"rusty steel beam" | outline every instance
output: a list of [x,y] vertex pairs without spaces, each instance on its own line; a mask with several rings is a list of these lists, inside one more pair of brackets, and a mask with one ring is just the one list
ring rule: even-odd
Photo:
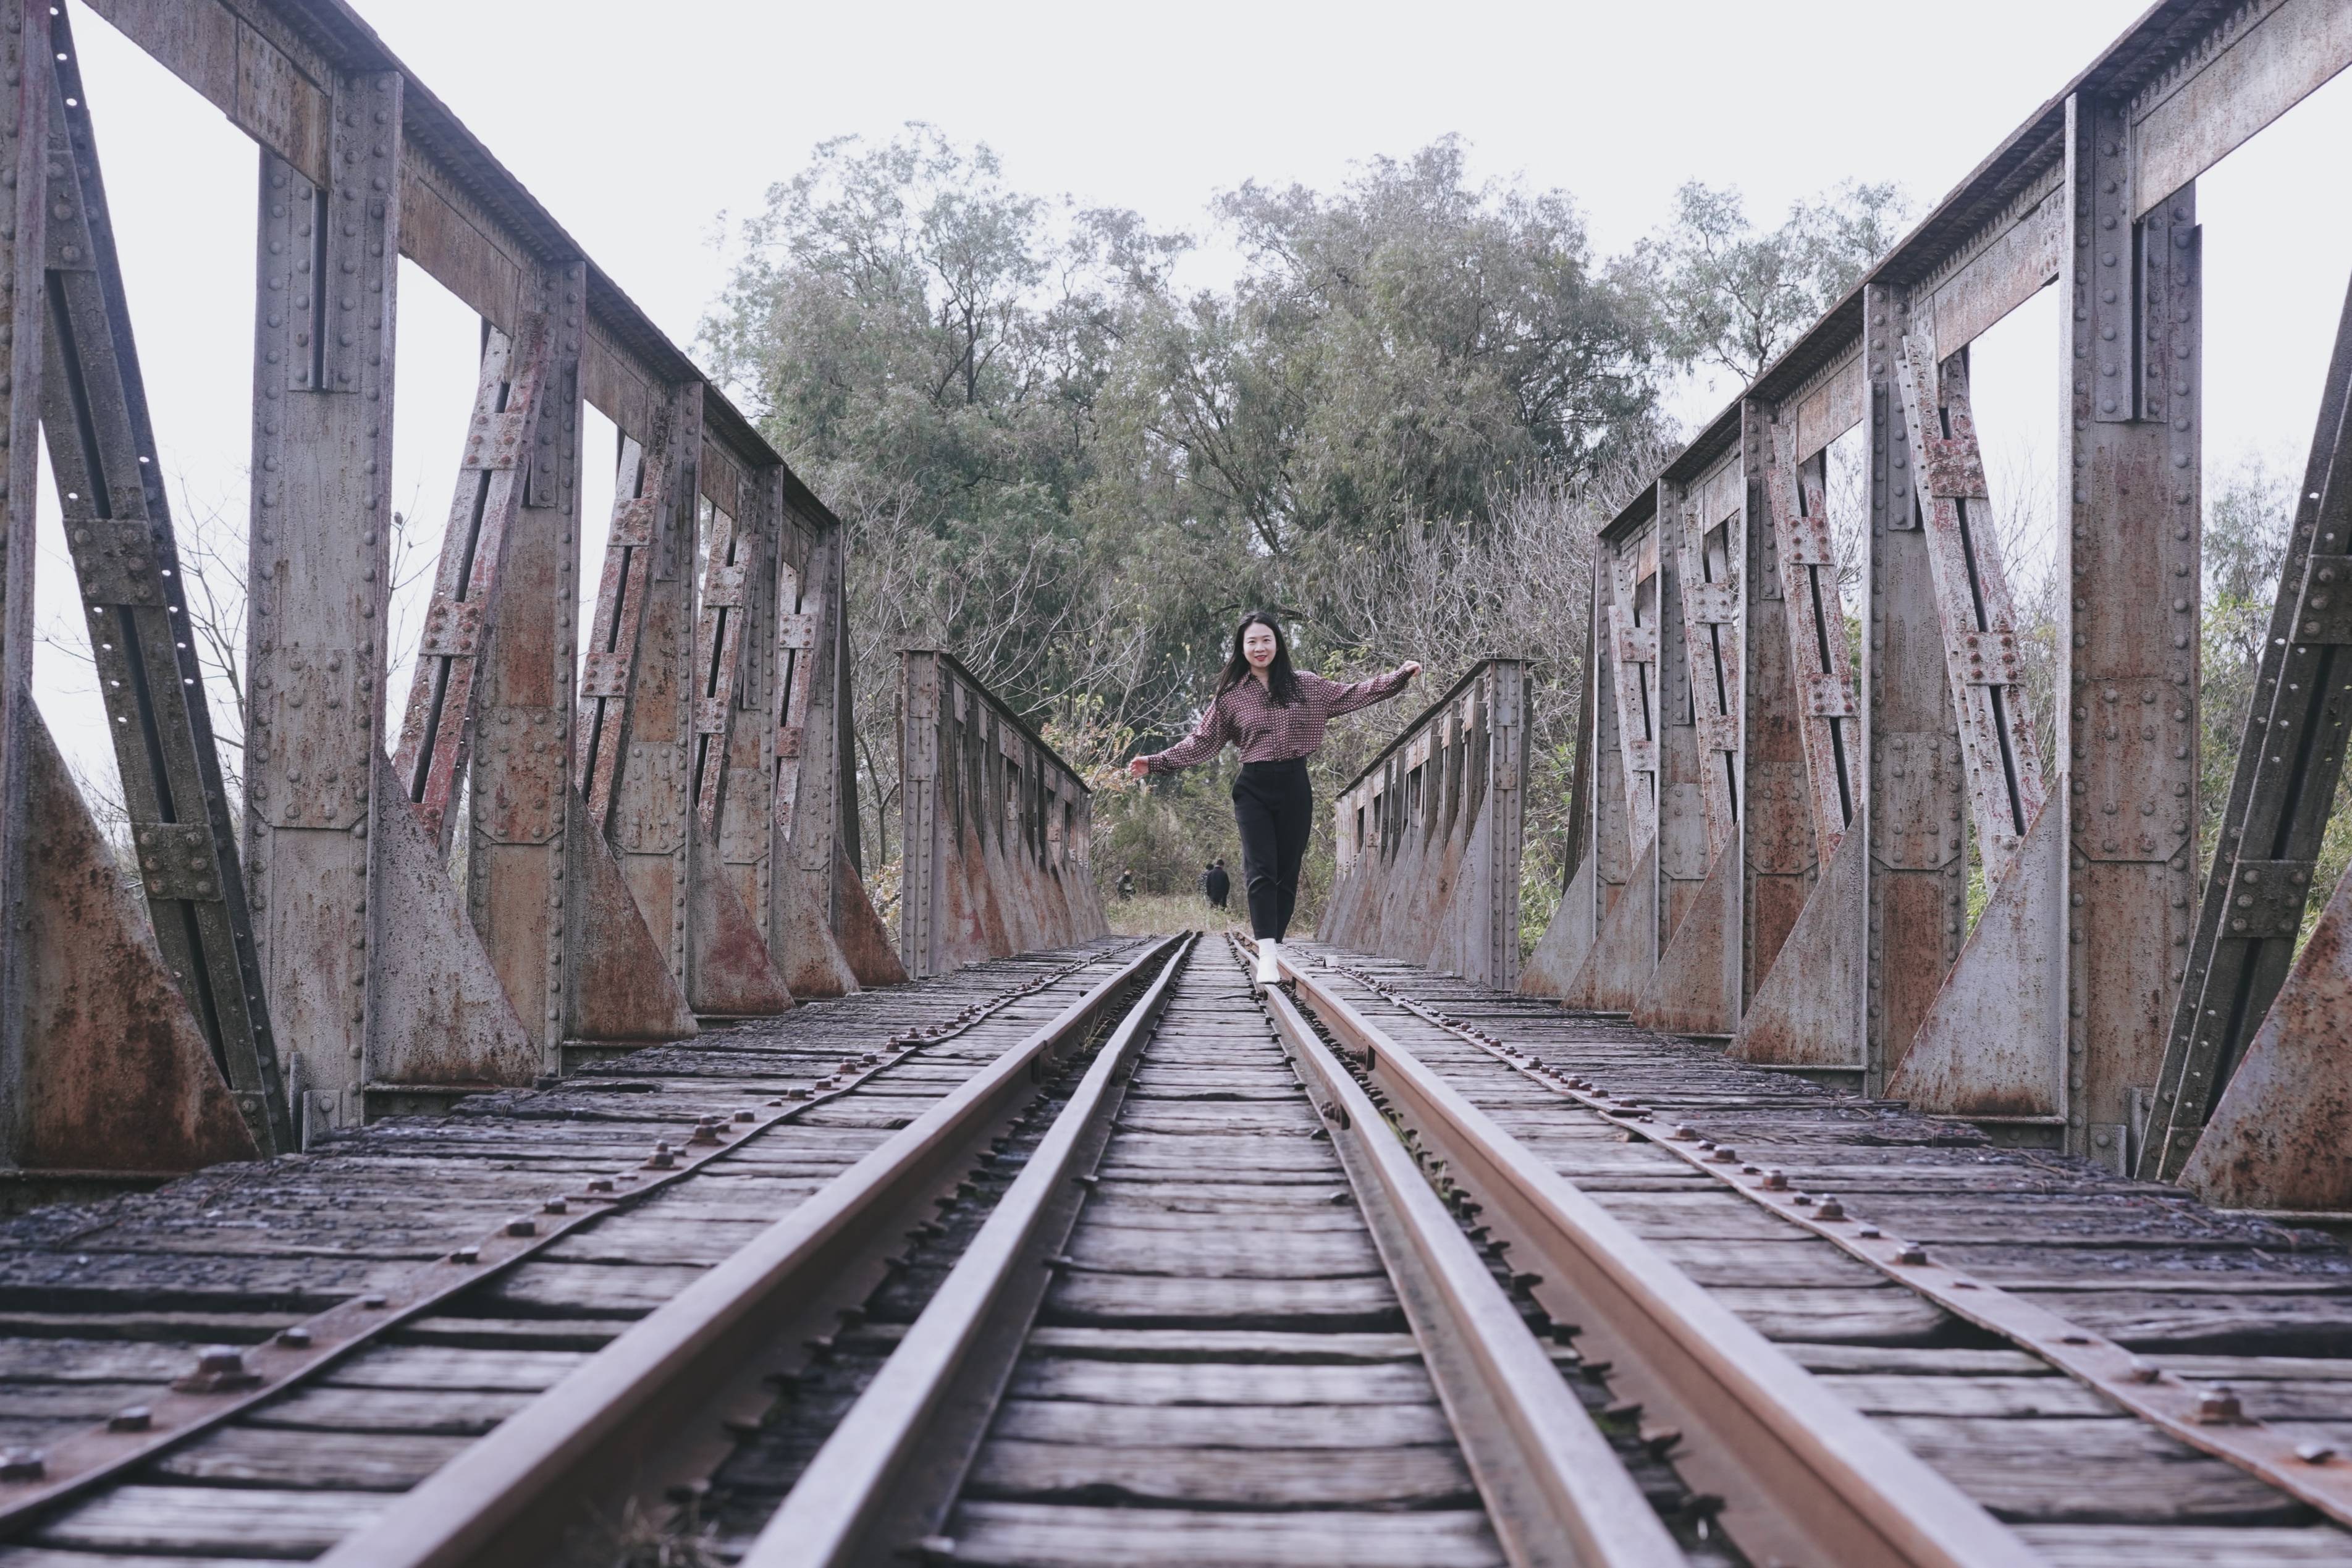
[[1526,661],[1492,658],[1481,661],[1414,719],[1373,761],[1333,797],[1339,865],[1317,934],[1321,941],[1391,956],[1507,991],[1519,984],[1518,899],[1528,737]]
[[1941,640],[1927,634],[1939,614],[1938,592],[1914,482],[1913,421],[1906,419],[1898,358],[1910,316],[1901,291],[1874,284],[1865,294],[1864,358],[1868,380],[1870,531],[1864,588],[1865,794],[1868,814],[1864,1093],[1879,1095],[1902,1060],[1960,950],[1968,879],[1959,738]]
[[2041,758],[2022,707],[2017,626],[1990,506],[1990,494],[1972,417],[1965,348],[1939,366],[1934,340],[1915,332],[1899,343],[1895,359],[1917,508],[1961,745],[1970,818],[1989,882],[2002,876],[2044,802]]
[[920,979],[988,958],[1068,945],[1102,934],[1108,929],[1090,867],[1090,794],[1077,773],[950,655],[936,649],[904,651],[900,690],[903,873],[898,953],[910,975]]
[[[1561,898],[1541,937],[1523,962],[1517,989],[1528,994],[1559,997],[1566,995],[1591,949],[1600,916],[1594,761],[1599,717],[1597,617],[1589,590],[1574,760],[1568,817],[1569,844]],[[1350,853],[1360,852],[1366,835],[1343,824],[1338,841]],[[1597,576],[1587,586],[1597,589]]]
[[[370,833],[384,719],[399,205],[396,192],[404,85],[395,73],[341,78],[333,84],[330,184],[319,184],[272,153],[260,153],[247,643],[249,720],[245,767],[248,893],[272,1015],[278,1024],[299,1136],[357,1120],[373,1015],[383,1000],[372,984],[370,919],[386,840]],[[410,1019],[374,1017],[379,1031],[396,1037]]]
[[265,1152],[296,1143],[265,997],[230,805],[221,772],[186,602],[100,166],[93,123],[68,20],[60,6],[49,17],[42,79],[47,96],[47,159],[37,169],[46,203],[41,418],[120,772],[124,803],[157,946]]
[[[895,951],[869,900],[854,851],[856,811],[845,594],[845,540],[838,527],[803,539],[798,563],[779,556],[770,711],[773,716],[772,843],[771,940],[797,994],[835,994],[925,973],[904,943]],[[1092,934],[1103,929],[1098,903],[1086,874],[1085,793],[1073,773],[1055,759],[1046,770],[1059,790],[1076,792],[1076,829],[1066,849],[1053,858],[1053,884],[1068,904],[1066,917],[1048,917],[1048,928]],[[902,817],[910,796],[902,787]]]
[[2067,121],[2074,225],[2064,282],[2074,309],[2062,313],[2068,381],[2072,520],[2063,545],[2070,609],[2061,650],[2059,744],[2070,771],[2066,1150],[2125,1171],[2157,1079],[2194,918],[2200,605],[2201,281],[2194,188],[2141,193],[2132,184],[2132,153],[2122,105],[2078,99]]
[[764,830],[761,661],[747,656],[765,611],[772,615],[772,557],[776,523],[767,485],[744,478],[732,459],[709,452],[702,467],[709,504],[703,576],[695,613],[687,711],[680,713],[688,746],[679,773],[684,799],[692,804],[680,821],[688,883],[681,909],[687,992],[698,1015],[731,1017],[772,1015],[792,1005],[792,994],[752,914],[770,865]]
[[1570,1007],[1626,1013],[1634,1006],[1657,961],[1654,697],[1651,678],[1656,662],[1655,625],[1643,623],[1637,599],[1641,542],[1651,535],[1657,492],[1650,486],[1604,530],[1594,550],[1593,625],[1597,720],[1594,739],[1597,906],[1591,940],[1561,995]]
[[[2292,1029],[2284,1014],[2264,1022],[2287,979],[2345,760],[2347,721],[2352,718],[2352,292],[2347,295],[2249,710],[2155,1091],[2148,1132],[2137,1165],[2143,1178],[2178,1179],[2198,1150],[2200,1131],[2229,1091],[2257,1033]],[[2270,1093],[2241,1092],[2232,1120],[2242,1124],[2276,1118],[2267,1136],[2281,1137],[2313,1108],[2273,1067],[2262,1074]],[[2196,1155],[2208,1183],[2221,1191],[2226,1163],[2209,1151]],[[2311,1012],[2323,965],[2313,970],[2289,1010]],[[2259,1187],[2275,1196],[2287,1184],[2270,1173],[2240,1180],[2233,1192]],[[2269,1047],[2274,1053],[2312,1049],[2312,1044],[2281,1039]],[[2280,1198],[2256,1206],[2347,1207],[2352,1204],[2294,1204]]]
[[1767,451],[1772,439],[1770,412],[1752,399],[1741,405],[1738,478],[1744,492],[1740,533],[1743,544],[1740,647],[1744,790],[1740,839],[1743,872],[1739,941],[1740,984],[1733,1024],[1738,1026],[1776,961],[1810,894],[1818,868],[1814,797],[1809,784],[1791,617],[1811,605],[1790,606],[1767,497]]
[[446,852],[455,826],[450,816],[467,779],[482,693],[482,668],[506,568],[508,533],[523,503],[525,474],[550,377],[550,324],[542,315],[527,317],[515,338],[487,327],[478,387],[460,469],[437,560],[436,582],[423,627],[394,766],[428,833]]

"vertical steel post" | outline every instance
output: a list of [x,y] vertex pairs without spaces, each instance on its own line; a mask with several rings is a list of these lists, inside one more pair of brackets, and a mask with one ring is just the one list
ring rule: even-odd
[[545,321],[547,357],[533,437],[520,457],[524,490],[509,526],[493,630],[480,665],[478,710],[467,781],[471,807],[466,843],[468,911],[522,1025],[539,1047],[541,1072],[558,1073],[576,973],[573,929],[587,911],[566,881],[576,798],[569,784],[570,728],[575,699],[573,607],[577,602],[580,384],[585,266],[575,261],[538,266],[525,276],[520,309]]
[[265,984],[282,1037],[289,1079],[299,1083],[298,1135],[360,1120],[370,1010],[381,1003],[370,983],[369,916],[379,843],[369,834],[384,710],[391,521],[387,478],[392,463],[404,85],[395,73],[335,82],[325,184],[266,150],[260,155],[247,616],[247,874]]
[[1713,830],[1707,787],[1713,766],[1702,740],[1695,676],[1706,660],[1707,627],[1692,624],[1685,615],[1693,595],[1682,577],[1694,557],[1687,547],[1688,504],[1681,487],[1663,479],[1658,482],[1654,527],[1656,570],[1658,788],[1657,818],[1659,889],[1657,952],[1664,954],[1698,898],[1712,862]]
[[1769,519],[1766,496],[1772,426],[1769,407],[1751,398],[1741,405],[1741,464],[1746,500],[1741,521],[1745,623],[1741,630],[1742,774],[1745,784],[1740,838],[1743,869],[1739,1005],[1743,1016],[1799,918],[1816,876],[1814,816],[1805,768],[1796,673],[1790,663],[1790,617],[1776,534]]
[[2139,1132],[2134,1108],[2155,1087],[2190,931],[2199,736],[2200,296],[2193,186],[2167,196],[2137,223],[2126,105],[2076,94],[2067,103],[2068,232],[2062,260],[2070,530],[2062,543],[2068,595],[2061,663],[2060,752],[2069,771],[2065,953],[2067,1027],[2065,1148],[2124,1170]]
[[1867,397],[1870,528],[1865,590],[1864,776],[1869,833],[1864,1093],[1882,1094],[1960,950],[1967,881],[1958,735],[1947,681],[1934,582],[1914,486],[1915,460],[1904,410],[1898,358],[1909,317],[1899,289],[1874,283],[1864,290],[1864,355]]
[[0,382],[0,440],[6,443],[0,463],[0,1157],[21,1164],[33,1118],[26,1083],[34,965],[30,845],[33,835],[31,749],[40,720],[31,691],[35,631],[36,500],[39,480],[40,384],[46,337],[42,308],[45,211],[43,169],[50,95],[48,74],[35,65],[47,50],[47,6],[43,0],[18,0],[0,12],[0,61],[5,68],[0,96],[0,166],[8,172],[0,202],[0,345],[5,345],[5,380]]

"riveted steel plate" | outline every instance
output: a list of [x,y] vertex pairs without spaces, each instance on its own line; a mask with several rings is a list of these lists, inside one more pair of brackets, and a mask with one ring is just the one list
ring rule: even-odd
[[630,499],[614,509],[607,543],[633,547],[643,547],[652,544],[658,503],[656,497],[646,496]]
[[2310,893],[2313,872],[2312,863],[2300,861],[2241,861],[2233,868],[2221,934],[2226,939],[2251,940],[2293,937],[2298,933]]
[[614,825],[615,841],[624,851],[637,854],[668,854],[683,846],[686,814],[685,772],[679,747],[670,744],[633,744],[623,763],[624,783]]
[[148,899],[207,900],[220,899],[215,848],[209,827],[204,824],[133,823],[132,831],[142,879]]
[[1990,497],[1979,449],[1976,442],[1929,437],[1923,461],[1929,494],[1939,499],[1984,500]]
[[1958,739],[1930,733],[1897,733],[1878,737],[1876,770],[1882,798],[1874,812],[1882,835],[1874,852],[1881,864],[1891,870],[1930,870],[1941,868],[1958,858],[1962,826],[1958,818]]
[[793,613],[780,616],[778,619],[778,647],[787,649],[806,649],[814,646],[816,616],[806,613]]
[[373,714],[362,662],[354,651],[341,647],[289,645],[282,649],[278,675],[266,689],[257,684],[253,694],[255,761],[274,763],[274,793],[264,796],[265,780],[257,776],[251,786],[266,820],[275,826],[346,828],[357,824],[365,810],[369,780],[365,763],[349,760],[365,757]]
[[98,605],[157,605],[164,603],[151,523],[142,519],[68,519],[66,531],[83,599]]
[[625,695],[632,659],[628,653],[620,651],[589,653],[585,658],[580,686],[580,696],[584,699],[615,699]]
[[476,748],[475,806],[478,830],[491,843],[539,844],[550,841],[557,831],[559,810],[558,792],[570,772],[551,711],[544,710],[503,707],[485,714]]
[[702,602],[706,607],[740,607],[745,602],[746,566],[742,564],[712,563],[707,571]]
[[1626,625],[1621,622],[1615,628],[1615,657],[1622,664],[1642,664],[1655,663],[1658,656],[1658,638],[1655,627]]
[[418,649],[422,657],[461,657],[476,655],[479,650],[484,605],[477,602],[455,600],[437,594],[428,607]]
[[528,431],[529,406],[525,408],[495,413],[476,423],[468,434],[461,467],[471,471],[510,470],[519,467]]
[[1732,752],[1738,751],[1738,716],[1735,714],[1715,715],[1702,714],[1697,717],[1696,726],[1700,747],[1704,752]]
[[2168,860],[2186,847],[2191,827],[2186,785],[2167,785],[2178,762],[2196,744],[2184,689],[2159,677],[2090,683],[2078,691],[2074,709],[2077,782],[2074,834],[2076,851],[2101,862]]
[[2352,555],[2313,555],[2308,560],[2295,616],[2294,640],[2299,644],[2352,645]]
[[2013,631],[1983,632],[1961,630],[1952,633],[1948,646],[1950,666],[1964,684],[1982,686],[2015,686],[2021,682],[2021,667]]
[[1732,625],[1738,615],[1738,596],[1733,585],[1727,583],[1685,583],[1683,591],[1690,619],[1699,625]]
[[693,710],[694,733],[716,735],[725,732],[727,726],[728,702],[725,698],[702,697],[695,699]]
[[1800,671],[1805,713],[1816,717],[1848,717],[1853,713],[1852,697],[1846,682],[1837,671]]

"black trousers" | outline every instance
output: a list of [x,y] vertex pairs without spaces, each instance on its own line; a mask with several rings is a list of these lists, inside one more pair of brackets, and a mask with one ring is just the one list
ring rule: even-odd
[[1313,796],[1304,758],[1277,762],[1244,763],[1232,791],[1242,848],[1242,860],[1253,936],[1279,940],[1286,934],[1295,906],[1299,872],[1312,827]]

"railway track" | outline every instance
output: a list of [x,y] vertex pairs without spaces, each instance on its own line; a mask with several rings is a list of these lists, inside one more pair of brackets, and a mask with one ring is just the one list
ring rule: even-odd
[[[1000,966],[692,1048],[639,1053],[553,1089],[368,1131],[305,1161],[208,1175],[149,1197],[17,1222],[16,1285],[0,1296],[0,1422],[10,1424],[0,1568],[138,1568],[316,1559],[344,1568],[473,1564],[1173,1563],[2241,1563],[2351,1562],[2331,1433],[2352,1422],[2326,1348],[2347,1289],[2341,1250],[2195,1213],[2182,1202],[1637,1031],[1370,960],[1294,956],[1286,987],[1256,995],[1225,942],[1167,939]],[[2141,1277],[2047,1279],[2053,1258],[2179,1262],[2196,1234],[2206,1289],[2155,1346]],[[102,1267],[163,1295],[112,1285],[28,1295],[26,1274]],[[298,1264],[317,1277],[278,1299],[260,1289]],[[198,1362],[194,1327],[241,1348]]]
[[[7,1225],[0,1278],[0,1563],[306,1560],[367,1529],[394,1499],[432,1475],[791,1217],[913,1126],[1024,1053],[1066,1041],[1122,1004],[1156,950],[1138,942],[1107,942],[1067,952],[979,965],[939,981],[802,1007],[780,1019],[605,1063],[540,1092],[482,1096],[447,1115],[381,1124],[267,1165],[219,1167],[156,1193],[40,1212]],[[801,1305],[814,1319],[864,1292],[857,1261],[833,1268]],[[918,1172],[879,1202],[922,1206]]]

